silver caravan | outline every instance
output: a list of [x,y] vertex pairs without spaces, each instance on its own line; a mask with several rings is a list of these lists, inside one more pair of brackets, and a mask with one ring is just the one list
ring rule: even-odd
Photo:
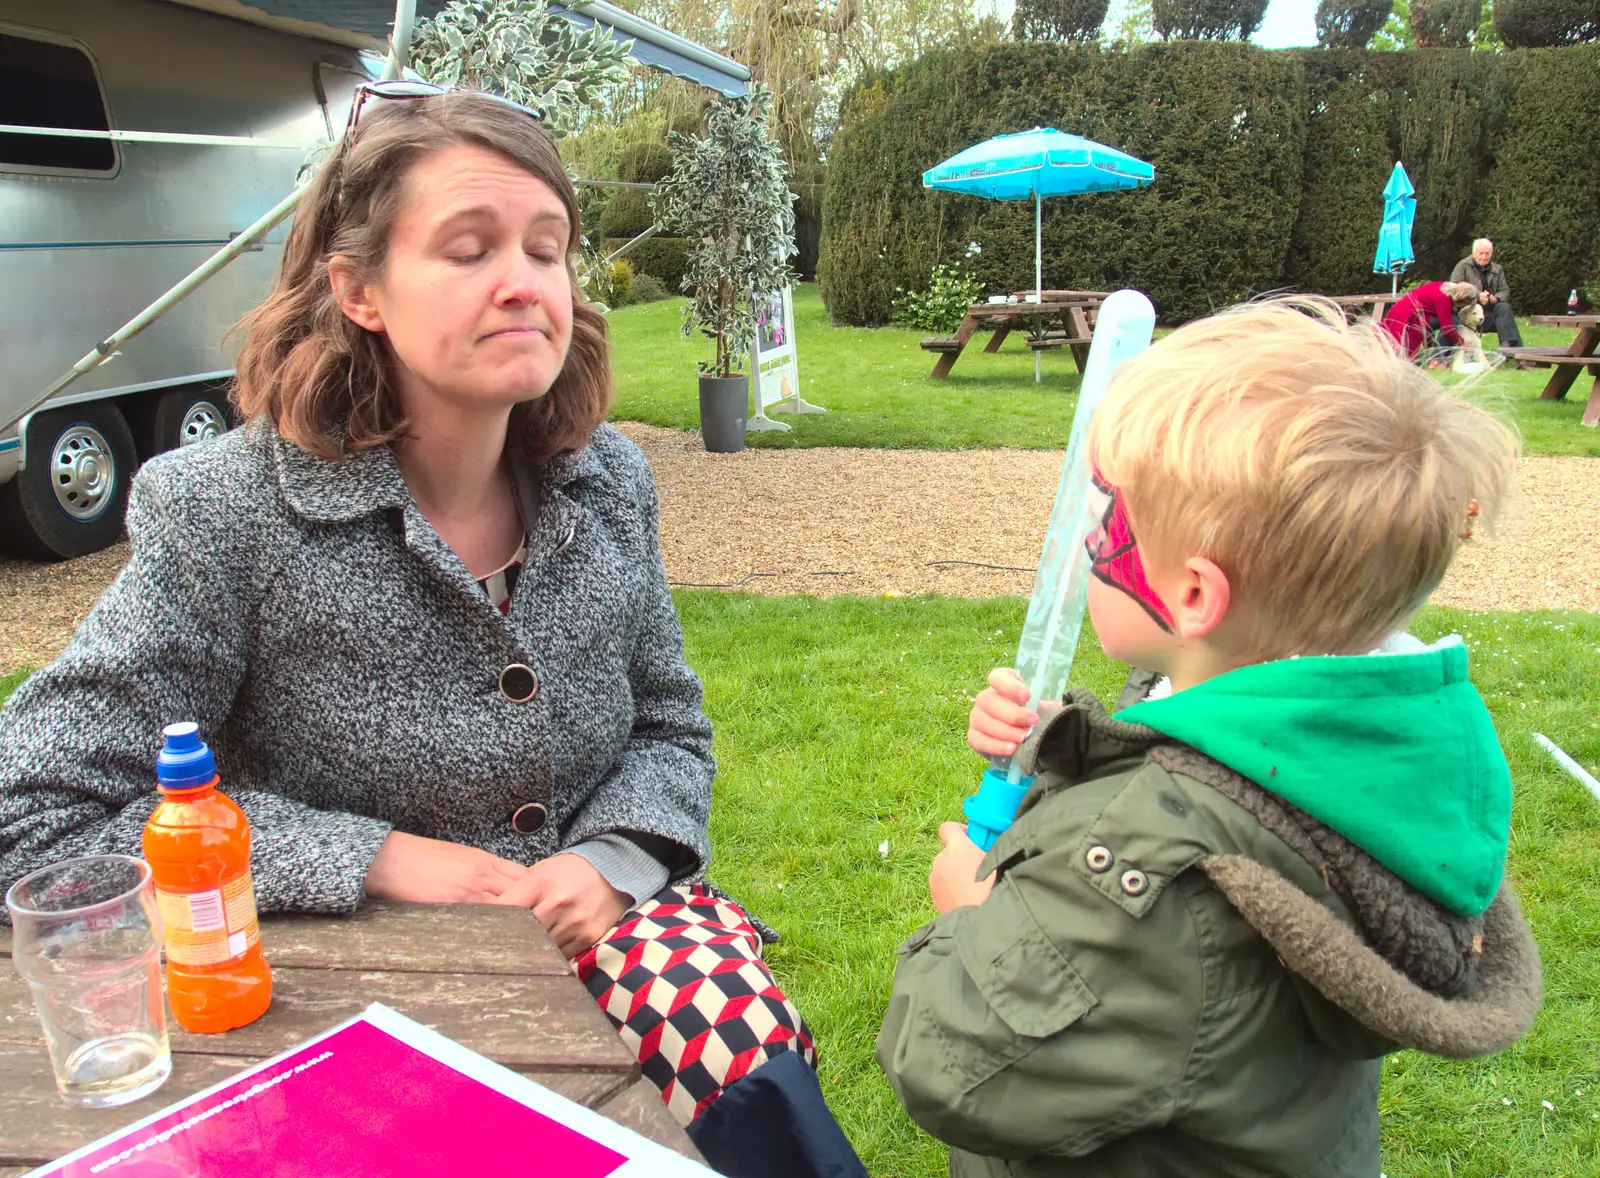
[[[129,479],[143,457],[226,430],[227,328],[267,292],[287,229],[281,226],[103,364],[33,412],[24,411],[74,360],[199,265],[291,192],[305,149],[0,134],[0,530],[14,551],[45,558],[76,556],[117,540]],[[112,128],[238,137],[307,145],[343,127],[340,109],[364,71],[359,49],[158,0],[0,0],[0,124],[108,131]]]
[[[285,221],[120,347],[101,343],[290,195],[308,146],[341,133],[355,85],[381,71],[396,0],[0,0],[0,543],[18,554],[55,560],[94,551],[118,539],[130,480],[139,462],[159,451],[202,441],[229,428],[226,384],[233,372],[227,329],[267,293],[288,232]],[[750,74],[736,64],[601,1],[550,6],[578,25],[602,24],[612,36],[632,42],[634,59],[732,94],[745,91]],[[98,349],[109,357],[40,403],[79,357]],[[419,0],[417,16],[437,12],[444,0]]]

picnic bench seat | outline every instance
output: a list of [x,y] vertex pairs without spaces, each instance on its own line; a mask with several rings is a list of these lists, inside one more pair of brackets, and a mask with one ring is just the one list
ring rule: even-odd
[[963,341],[953,336],[943,337],[926,337],[921,340],[920,347],[925,350],[938,353],[959,352],[963,346]]
[[1572,355],[1568,349],[1560,346],[1517,346],[1497,348],[1498,352],[1505,355],[1508,359],[1533,363],[1540,367],[1545,367],[1557,364],[1572,364],[1582,366],[1600,367],[1600,356]]
[[1563,398],[1567,389],[1585,369],[1594,379],[1591,394],[1581,419],[1581,425],[1600,428],[1600,354],[1574,354],[1567,348],[1544,346],[1498,347],[1497,352],[1510,360],[1524,362],[1537,367],[1549,367],[1557,370],[1546,389],[1541,395],[1541,399],[1555,400]]

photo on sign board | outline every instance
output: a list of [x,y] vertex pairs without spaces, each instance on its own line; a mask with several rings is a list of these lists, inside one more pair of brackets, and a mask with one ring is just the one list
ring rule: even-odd
[[766,353],[783,347],[791,341],[791,328],[786,320],[783,293],[780,289],[774,292],[765,306],[757,311],[757,337],[758,353]]

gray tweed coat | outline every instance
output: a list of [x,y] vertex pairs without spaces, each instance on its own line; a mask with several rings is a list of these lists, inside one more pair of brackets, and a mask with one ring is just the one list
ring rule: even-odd
[[[513,477],[528,529],[526,562],[503,617],[416,507],[387,447],[336,462],[319,461],[259,424],[150,461],[135,480],[127,514],[133,557],[56,662],[29,678],[0,713],[0,890],[31,869],[73,854],[138,851],[142,828],[156,801],[153,766],[164,724],[194,719],[215,751],[223,787],[252,820],[256,896],[262,910],[350,911],[359,903],[365,872],[390,829],[467,844],[527,864],[564,849],[647,848],[660,876],[687,877],[704,871],[713,764],[699,681],[687,665],[659,551],[654,480],[639,449],[606,426],[583,451]],[[501,691],[502,670],[515,663],[533,670],[510,694],[533,696],[517,703]],[[607,877],[640,873],[612,855]]]

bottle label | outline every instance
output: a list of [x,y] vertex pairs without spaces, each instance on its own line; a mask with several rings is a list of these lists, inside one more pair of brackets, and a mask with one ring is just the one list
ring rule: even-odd
[[176,964],[197,966],[223,964],[241,957],[259,941],[259,927],[254,900],[251,872],[247,870],[218,889],[188,893],[171,892],[156,887],[157,902],[165,927],[165,947],[168,960]]

